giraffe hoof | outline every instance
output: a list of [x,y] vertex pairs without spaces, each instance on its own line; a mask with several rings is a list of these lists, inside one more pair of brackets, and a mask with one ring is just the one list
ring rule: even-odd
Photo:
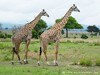
[[18,62],[21,64],[22,64],[22,62]]
[[12,62],[12,65],[14,65],[14,62]]
[[47,62],[47,66],[50,66],[50,64],[51,63]]
[[55,63],[55,66],[58,66],[58,63]]
[[28,64],[28,61],[24,61],[24,64]]
[[38,63],[38,66],[40,66],[40,63]]
[[50,64],[47,64],[47,66],[50,66]]
[[47,65],[47,66],[51,66],[49,65],[51,64]]

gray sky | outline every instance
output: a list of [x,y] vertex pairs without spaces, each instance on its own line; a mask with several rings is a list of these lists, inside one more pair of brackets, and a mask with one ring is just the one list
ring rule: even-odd
[[77,4],[76,5],[80,10],[82,12],[77,13],[79,12],[74,12],[73,11],[72,16],[76,18],[77,21],[81,24],[92,25],[94,24],[100,26],[100,0],[0,0],[0,23],[8,23],[19,24],[23,24],[23,25],[28,22],[29,22],[35,18],[40,11],[42,11],[42,9],[45,9],[49,15],[51,17],[47,18],[49,17],[42,17],[42,19],[46,21],[48,25],[53,25],[56,19],[59,18],[63,17],[64,15],[73,4]]

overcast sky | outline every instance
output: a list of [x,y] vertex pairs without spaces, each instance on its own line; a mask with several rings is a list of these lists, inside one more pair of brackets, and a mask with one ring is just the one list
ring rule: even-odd
[[100,26],[100,0],[0,0],[0,23],[9,23],[18,25],[20,24],[24,25],[25,23],[29,22],[35,18],[42,9],[45,9],[49,15],[51,17],[47,18],[49,17],[42,17],[42,19],[46,21],[48,25],[53,25],[55,21],[55,19],[63,17],[64,15],[73,4],[77,4],[76,5],[80,10],[82,12],[77,13],[79,12],[74,12],[73,11],[72,16],[76,18],[76,19],[80,24],[91,25],[95,24],[96,25]]

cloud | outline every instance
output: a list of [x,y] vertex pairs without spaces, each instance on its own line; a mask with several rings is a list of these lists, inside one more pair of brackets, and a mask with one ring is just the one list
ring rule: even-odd
[[59,18],[63,17],[64,15],[72,5],[72,4],[76,4],[80,10],[82,12],[78,13],[74,12],[72,14],[80,24],[87,24],[91,25],[93,24],[100,25],[100,20],[99,22],[100,14],[99,16],[100,10],[100,3],[99,5],[100,1],[98,0],[80,0],[82,1],[76,0],[0,0],[0,22],[3,23],[7,22],[15,24],[23,24],[27,23],[27,21],[29,22],[34,19],[41,10],[44,9],[47,11],[50,16],[49,18],[45,17],[42,17],[42,19],[44,19],[47,23],[49,25],[53,25],[56,19]]

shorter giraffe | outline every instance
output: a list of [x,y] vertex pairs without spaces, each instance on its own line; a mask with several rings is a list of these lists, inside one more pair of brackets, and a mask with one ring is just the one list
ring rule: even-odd
[[47,53],[46,55],[47,50],[48,42],[53,41],[56,43],[55,52],[55,58],[54,62],[56,66],[58,65],[57,60],[58,50],[59,44],[61,37],[62,34],[61,33],[62,30],[65,25],[68,21],[69,17],[73,11],[77,11],[80,12],[80,11],[77,7],[77,5],[76,7],[74,3],[73,6],[71,6],[67,13],[66,13],[59,23],[57,23],[52,27],[48,30],[42,33],[40,37],[40,51],[39,56],[38,65],[40,65],[40,61],[42,50],[44,52],[46,63],[47,61],[47,65],[49,65],[48,61],[47,60]]
[[26,45],[25,49],[25,53],[24,62],[26,65],[28,63],[27,59],[28,47],[30,43],[32,35],[32,30],[36,25],[41,18],[42,16],[46,16],[49,17],[49,16],[44,9],[37,15],[37,17],[36,18],[29,23],[28,23],[23,27],[16,32],[15,33],[12,37],[11,39],[13,44],[12,57],[12,64],[14,64],[14,60],[13,62],[14,58],[14,54],[16,54],[20,63],[21,63],[19,53],[19,48],[22,41],[24,41]]

